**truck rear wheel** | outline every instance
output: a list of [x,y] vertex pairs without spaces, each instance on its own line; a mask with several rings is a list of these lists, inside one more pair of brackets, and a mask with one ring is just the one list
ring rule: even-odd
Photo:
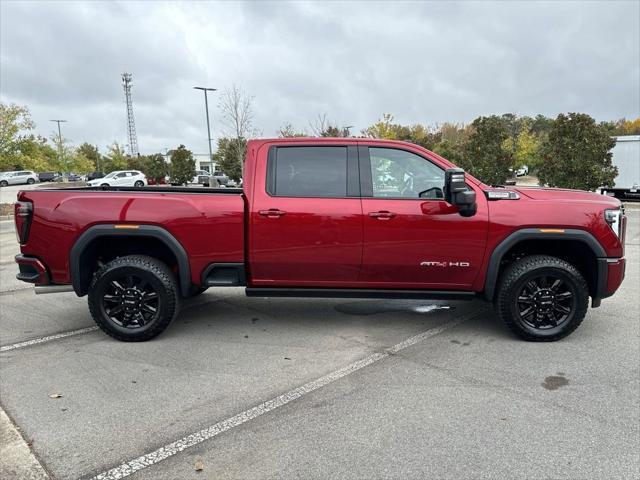
[[512,331],[522,338],[529,341],[555,341],[565,337],[574,331],[584,319],[588,306],[589,293],[587,284],[583,276],[573,265],[559,258],[543,255],[532,255],[520,259],[508,266],[501,279],[496,298],[496,307],[501,318]]
[[154,338],[165,330],[177,313],[179,297],[175,277],[167,265],[152,257],[140,255],[131,255],[114,259],[95,273],[88,295],[89,309],[96,324],[107,334],[121,341],[144,341]]

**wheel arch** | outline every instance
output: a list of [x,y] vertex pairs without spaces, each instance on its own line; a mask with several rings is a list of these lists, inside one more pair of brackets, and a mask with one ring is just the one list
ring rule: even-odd
[[151,239],[162,245],[172,254],[177,266],[179,284],[181,292],[188,292],[191,286],[191,276],[190,267],[186,250],[172,234],[164,228],[152,225],[143,225],[127,226],[123,228],[123,224],[99,224],[89,228],[82,233],[71,248],[69,259],[71,281],[74,291],[79,297],[87,294],[93,272],[91,268],[83,263],[83,256],[94,243],[103,239],[115,238],[124,239],[130,238],[141,239]]
[[[521,246],[539,244],[544,245],[543,252],[550,255],[554,255],[553,246],[557,244],[559,251],[566,251],[567,247],[578,246],[591,257],[583,262],[580,269],[585,276],[590,287],[590,293],[594,299],[602,297],[607,281],[607,267],[605,250],[592,234],[584,230],[555,228],[525,228],[513,232],[500,243],[493,251],[489,260],[485,282],[484,297],[490,301],[494,299],[500,274],[510,253],[518,251]],[[591,260],[594,261],[591,269]]]

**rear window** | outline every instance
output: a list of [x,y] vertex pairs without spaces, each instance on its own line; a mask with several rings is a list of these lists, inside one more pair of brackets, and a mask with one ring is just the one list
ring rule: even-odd
[[347,147],[282,147],[275,149],[275,155],[271,154],[269,160],[269,171],[267,187],[270,194],[278,196],[301,197],[347,197]]

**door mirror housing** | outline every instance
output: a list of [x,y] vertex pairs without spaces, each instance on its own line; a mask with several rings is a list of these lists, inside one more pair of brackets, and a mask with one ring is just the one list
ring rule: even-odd
[[461,216],[468,217],[475,215],[477,210],[476,193],[466,185],[465,178],[465,173],[463,169],[457,168],[450,168],[445,171],[445,187],[444,185],[445,200],[449,203],[458,207]]

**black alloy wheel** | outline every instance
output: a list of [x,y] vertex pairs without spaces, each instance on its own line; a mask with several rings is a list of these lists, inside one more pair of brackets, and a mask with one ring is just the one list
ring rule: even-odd
[[136,274],[124,274],[111,280],[103,291],[101,307],[105,315],[118,325],[124,328],[141,328],[157,319],[159,311],[159,295],[153,285]]
[[545,330],[556,327],[567,321],[571,313],[575,308],[575,296],[573,287],[558,276],[551,274],[534,277],[523,285],[516,299],[518,315],[523,322],[535,329]]

